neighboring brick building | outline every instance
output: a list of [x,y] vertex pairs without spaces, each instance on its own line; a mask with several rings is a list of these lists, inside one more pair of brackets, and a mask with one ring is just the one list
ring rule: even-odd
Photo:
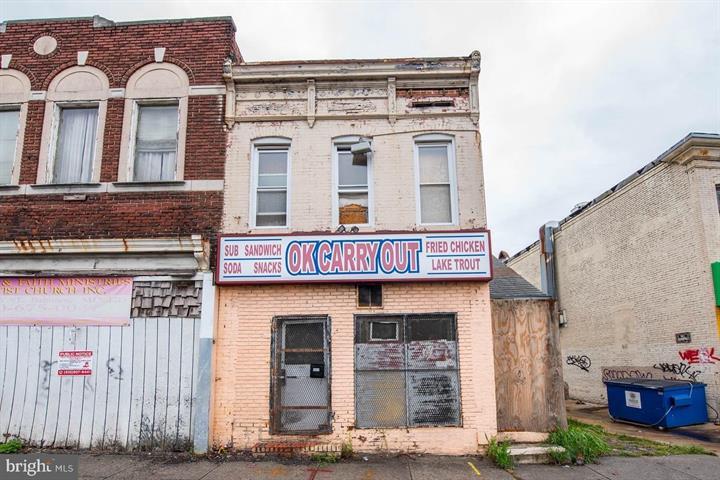
[[213,441],[217,445],[257,451],[300,450],[340,450],[344,444],[358,451],[387,450],[444,453],[473,453],[496,433],[493,343],[488,282],[491,273],[478,123],[478,93],[479,53],[468,57],[454,58],[246,63],[234,66],[228,96],[237,98],[226,111],[226,121],[233,126],[228,154],[225,205],[218,274],[219,306],[215,373]]
[[[3,282],[0,328],[0,355],[8,358],[39,341],[40,345],[11,363],[0,359],[0,368],[36,370],[41,361],[53,366],[47,390],[32,382],[33,375],[3,385],[0,430],[23,436],[35,444],[84,447],[109,444],[132,448],[156,447],[181,448],[193,439],[192,409],[205,403],[202,373],[211,358],[200,341],[200,322],[212,324],[213,303],[210,251],[221,222],[226,150],[224,63],[242,60],[234,39],[235,27],[230,17],[130,22],[116,22],[98,17],[11,21],[0,24],[0,275]],[[94,293],[94,282],[116,285],[125,309],[123,327],[116,329],[101,310],[66,302],[79,288]],[[87,378],[58,376],[59,351],[89,351],[96,367]],[[104,420],[87,420],[82,391],[86,383],[110,397]],[[44,408],[50,411],[48,422],[71,419],[49,438],[33,411]],[[34,303],[20,297],[51,286],[58,297],[38,296]],[[155,374],[153,380],[131,375],[133,366]],[[54,321],[34,307],[50,312],[65,309]],[[45,346],[40,325],[50,325],[44,339],[56,339]],[[45,404],[31,404],[37,387]],[[28,284],[27,276],[35,277],[38,290]],[[86,283],[81,287],[64,287],[77,281]],[[168,408],[156,408],[157,401],[166,402]],[[67,413],[62,399],[70,401]],[[19,408],[28,414],[16,417]],[[29,395],[13,395],[25,389]],[[151,411],[145,401],[155,402]],[[210,309],[200,306],[210,300]]]
[[[561,323],[561,342],[564,362],[564,379],[568,384],[571,397],[593,402],[606,402],[603,380],[627,377],[672,378],[695,380],[707,383],[708,403],[717,410],[720,405],[720,296],[714,296],[711,264],[720,261],[720,135],[691,133],[662,155],[592,201],[579,206],[546,235],[554,245],[554,263],[557,297]],[[543,277],[550,278],[538,241],[509,259],[508,264],[537,287],[548,289]]]

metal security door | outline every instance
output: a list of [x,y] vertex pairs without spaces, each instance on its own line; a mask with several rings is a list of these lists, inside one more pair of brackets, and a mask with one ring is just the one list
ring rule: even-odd
[[293,317],[275,319],[273,386],[272,421],[275,431],[279,433],[314,433],[330,431],[330,384],[329,379],[330,369],[329,358],[328,317]]

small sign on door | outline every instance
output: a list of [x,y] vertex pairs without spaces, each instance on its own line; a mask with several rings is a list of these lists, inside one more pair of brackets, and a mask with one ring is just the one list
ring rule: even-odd
[[632,408],[642,409],[641,401],[641,397],[639,392],[625,390],[625,394],[626,406]]
[[59,351],[58,369],[57,374],[60,376],[84,376],[92,374],[92,361],[93,351]]

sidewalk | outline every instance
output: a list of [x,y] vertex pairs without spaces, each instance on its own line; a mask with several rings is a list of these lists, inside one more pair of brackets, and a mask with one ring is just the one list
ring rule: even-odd
[[372,456],[365,462],[361,458],[323,466],[300,461],[238,461],[214,462],[206,460],[180,461],[171,457],[145,457],[137,455],[100,455],[82,454],[80,461],[80,478],[86,480],[110,479],[115,480],[280,480],[443,480],[470,479],[505,480],[605,480],[609,479],[648,480],[708,480],[717,478],[720,470],[720,458],[700,455],[636,458],[606,457],[598,464],[579,467],[547,466],[519,466],[512,474],[499,469],[482,459],[475,457],[407,456],[390,457]]
[[[720,455],[720,426],[709,423],[671,429],[662,431],[654,428],[636,426],[618,422],[612,422],[608,414],[607,407],[588,403],[579,403],[575,400],[567,400],[567,417],[583,422],[600,425],[608,432],[621,435],[627,435],[665,443],[684,445],[696,445]],[[720,478],[720,474],[713,478]]]

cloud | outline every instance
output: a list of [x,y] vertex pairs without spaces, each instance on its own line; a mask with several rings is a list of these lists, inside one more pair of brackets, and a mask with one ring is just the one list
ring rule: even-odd
[[720,131],[720,3],[715,1],[675,2],[499,2],[319,1],[315,2],[167,1],[72,2],[62,1],[6,0],[0,3],[0,17],[23,18],[102,15],[117,21],[154,18],[232,15],[238,27],[237,39],[246,61],[293,59],[466,55],[477,48],[483,55],[480,89],[481,122],[489,225],[493,232],[495,248],[515,252],[536,239],[539,225],[566,217],[573,205],[594,197],[655,157],[690,131]]

